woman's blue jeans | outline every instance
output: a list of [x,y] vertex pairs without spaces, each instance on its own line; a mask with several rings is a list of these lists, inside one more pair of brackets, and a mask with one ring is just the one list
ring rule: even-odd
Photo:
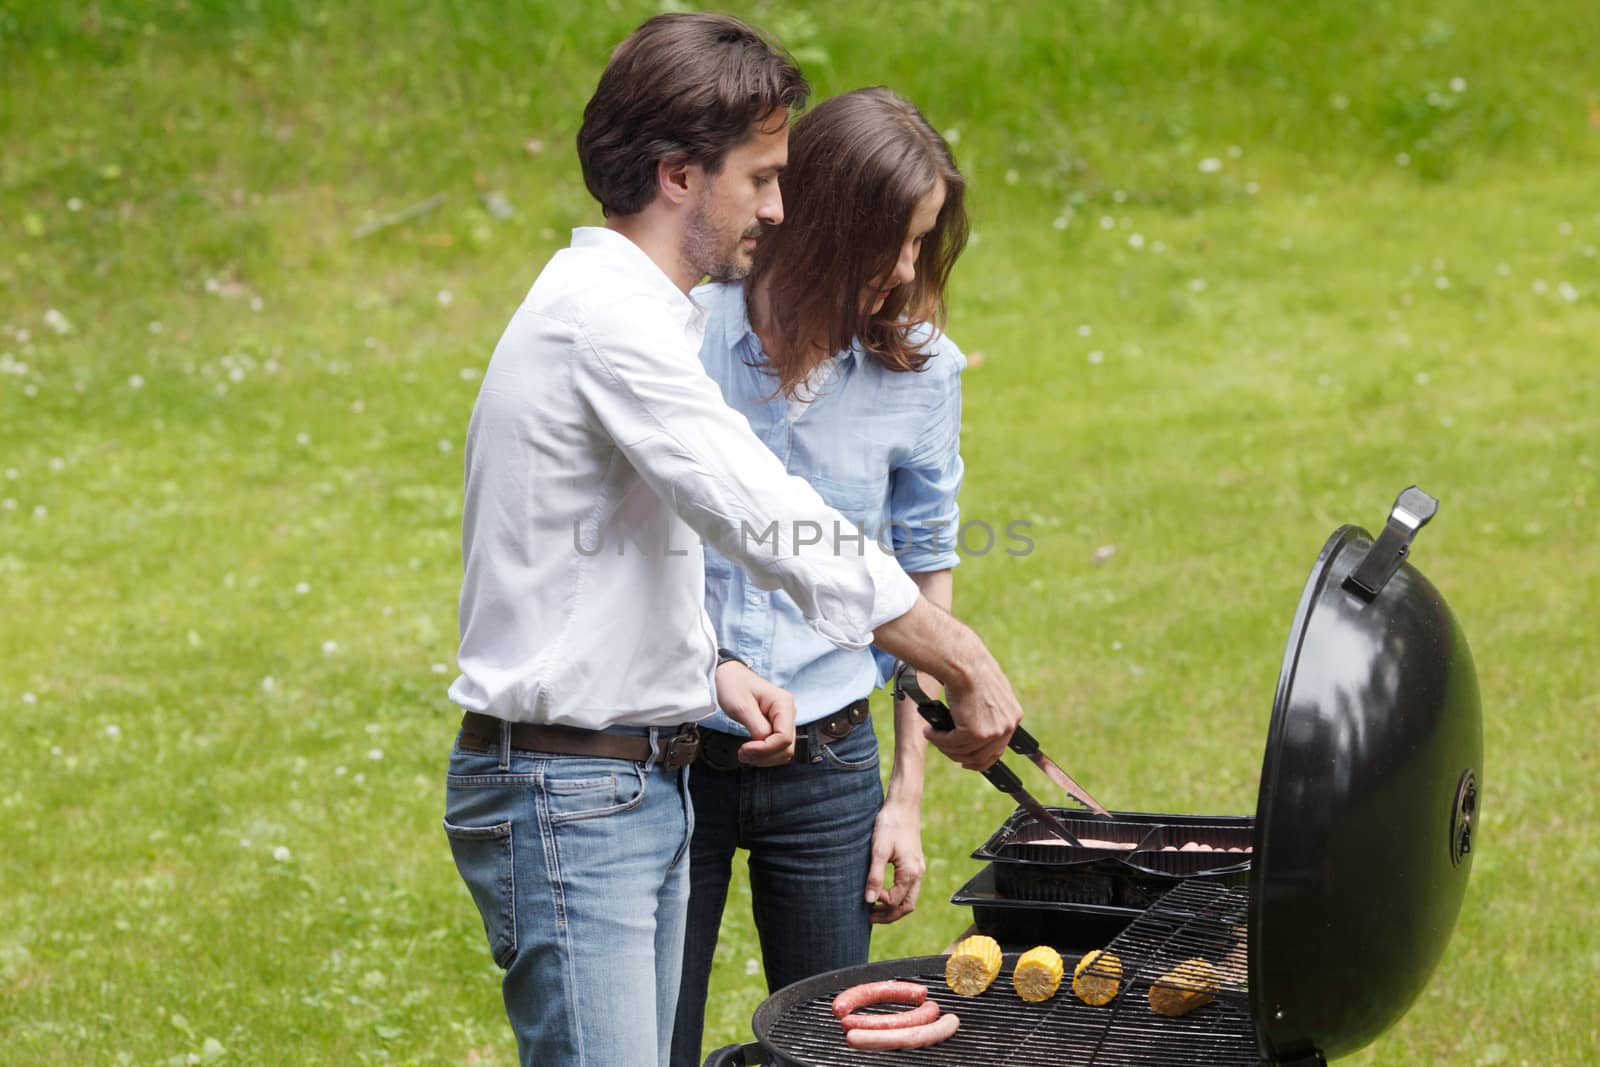
[[691,851],[689,912],[681,989],[672,1048],[671,1067],[699,1067],[707,990],[736,848],[747,848],[754,914],[769,992],[827,970],[868,962],[871,912],[864,900],[874,822],[883,800],[877,742],[869,719],[840,741],[817,746],[818,759],[776,767],[715,771],[697,763],[689,776],[695,823]]
[[681,963],[688,882],[688,844],[693,825],[685,772],[647,763],[511,751],[475,753],[457,744],[450,755],[444,827],[458,868],[482,916],[492,956],[504,970],[503,996],[524,1067],[643,1067],[667,1063]]

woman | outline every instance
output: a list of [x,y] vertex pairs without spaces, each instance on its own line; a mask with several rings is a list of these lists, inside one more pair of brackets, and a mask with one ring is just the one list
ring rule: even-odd
[[[730,405],[746,415],[758,437],[863,533],[892,548],[928,599],[949,609],[956,540],[962,353],[942,332],[945,284],[967,236],[963,181],[944,142],[914,106],[884,89],[864,89],[825,101],[794,124],[783,178],[786,221],[761,237],[748,278],[702,286],[692,295],[709,312],[701,359]],[[871,923],[896,921],[914,908],[925,865],[919,836],[925,741],[916,708],[907,701],[895,709],[895,760],[885,798],[866,696],[887,677],[888,660],[870,649],[841,650],[813,632],[789,597],[757,588],[744,572],[707,547],[707,607],[722,648],[794,695],[798,712],[796,756],[787,766],[740,767],[735,750],[749,735],[719,712],[702,723],[702,757],[689,775],[695,815],[687,937],[672,1060],[675,1067],[698,1066],[708,980],[736,848],[748,848],[753,907],[769,990],[833,968],[867,962]],[[863,550],[855,529],[815,532],[846,552]]]

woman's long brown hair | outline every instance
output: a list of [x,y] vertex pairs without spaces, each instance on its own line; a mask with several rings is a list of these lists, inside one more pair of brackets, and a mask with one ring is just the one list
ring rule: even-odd
[[[951,271],[966,242],[969,226],[964,205],[965,183],[944,140],[911,103],[882,87],[857,90],[827,100],[798,120],[790,133],[788,164],[782,175],[785,221],[762,236],[746,286],[766,284],[775,350],[766,355],[782,392],[791,393],[819,357],[806,346],[823,342],[829,354],[849,349],[856,342],[889,371],[916,371],[930,358],[911,338],[922,322],[942,330],[946,315],[945,289]],[[863,289],[893,270],[917,204],[943,179],[946,195],[932,232],[924,239],[916,263],[916,280],[893,290],[879,311],[870,315],[860,307]]]

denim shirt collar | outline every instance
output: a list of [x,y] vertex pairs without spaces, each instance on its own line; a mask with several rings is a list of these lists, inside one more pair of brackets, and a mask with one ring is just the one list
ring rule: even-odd
[[[744,284],[734,284],[729,287],[735,305],[733,313],[724,315],[725,341],[730,351],[746,353],[761,363],[756,369],[759,373],[768,374],[765,365],[765,351],[749,317],[749,311]],[[840,373],[848,373],[859,365],[865,354],[858,339],[843,354],[851,358],[840,361]]]

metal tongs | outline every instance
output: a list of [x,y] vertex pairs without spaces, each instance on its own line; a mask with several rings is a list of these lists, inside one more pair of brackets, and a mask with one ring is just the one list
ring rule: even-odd
[[[1028,792],[1014,772],[999,760],[981,774],[999,790],[1009,795],[1038,823],[1064,841],[1076,847],[1082,847],[1081,842],[1046,808]],[[1008,744],[1012,750],[1027,757],[1074,800],[1100,816],[1110,817],[1110,813],[1057,764],[1043,753],[1036,739],[1019,725],[1015,729]],[[929,696],[921,689],[915,667],[901,662],[896,668],[894,676],[895,698],[907,697],[915,701],[922,716],[936,731],[954,730],[955,724],[949,708],[943,701]]]

